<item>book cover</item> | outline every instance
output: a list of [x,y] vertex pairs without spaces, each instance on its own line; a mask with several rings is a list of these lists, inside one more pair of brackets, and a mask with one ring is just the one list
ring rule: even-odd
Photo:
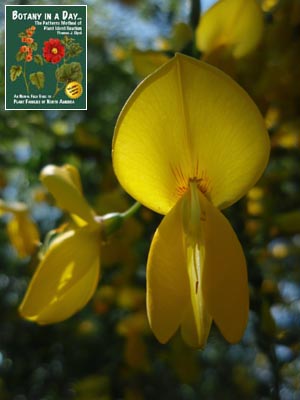
[[86,5],[17,5],[5,5],[5,110],[52,109],[87,110],[86,74],[87,42],[86,23]]

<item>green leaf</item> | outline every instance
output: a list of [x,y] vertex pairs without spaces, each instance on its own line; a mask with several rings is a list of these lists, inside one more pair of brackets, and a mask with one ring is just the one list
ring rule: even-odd
[[75,57],[81,53],[83,49],[82,48],[79,44],[80,43],[72,43],[67,49],[67,57]]
[[39,71],[40,72],[31,73],[29,77],[32,84],[38,88],[36,89],[42,89],[44,87],[45,79],[44,73]]
[[37,42],[33,42],[31,45],[32,50],[35,51],[37,50],[38,46]]
[[71,38],[67,36],[65,36],[61,41],[61,42],[65,47],[66,54],[66,58],[74,57],[80,54],[82,51],[83,50],[79,43],[76,42],[74,38]]
[[81,64],[77,62],[71,62],[73,63],[65,64],[61,65],[56,71],[55,75],[58,82],[69,82],[74,81],[81,82],[83,77],[82,73]]
[[64,37],[61,41],[61,43],[65,46],[66,46],[70,43],[75,41],[75,39],[71,38],[68,36],[64,36]]
[[43,65],[43,59],[41,55],[35,55],[33,58],[34,62],[38,64],[39,65]]
[[16,61],[20,61],[25,60],[26,55],[24,51],[23,53],[19,51],[16,55]]
[[22,66],[18,66],[14,65],[12,67],[11,65],[10,72],[10,77],[11,81],[15,81],[22,73]]

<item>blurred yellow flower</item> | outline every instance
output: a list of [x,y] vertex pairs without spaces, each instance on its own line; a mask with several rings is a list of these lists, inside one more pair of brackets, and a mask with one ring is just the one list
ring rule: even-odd
[[190,25],[187,24],[182,22],[181,22],[174,24],[172,31],[172,36],[170,41],[171,43],[171,48],[175,51],[181,51],[187,44],[193,40],[193,31]]
[[144,336],[149,332],[149,327],[147,321],[147,317],[144,311],[138,311],[140,312],[133,313],[125,317],[118,323],[117,327],[117,331],[121,336],[125,336],[126,340],[124,355],[125,360],[130,367],[145,370],[149,369],[149,363],[147,355],[147,348],[146,344],[144,340]]
[[263,11],[267,12],[271,10],[278,4],[279,0],[263,0],[262,3],[262,7]]
[[59,207],[69,212],[74,221],[73,226],[68,230],[60,234],[51,242],[40,263],[31,281],[19,310],[22,317],[40,324],[47,324],[61,321],[69,317],[86,305],[94,293],[99,279],[100,261],[101,229],[100,225],[95,218],[95,214],[86,201],[82,194],[80,178],[77,170],[69,165],[59,167],[52,165],[48,165],[41,171],[41,180],[55,198]]
[[264,122],[256,106],[242,88],[226,75],[214,67],[178,53],[174,58],[142,82],[128,100],[120,115],[116,126],[113,144],[113,163],[116,174],[121,184],[130,195],[152,210],[166,215],[155,233],[150,249],[147,266],[147,309],[150,325],[159,341],[163,343],[169,340],[180,325],[185,342],[196,347],[204,347],[213,319],[225,337],[231,343],[237,342],[242,336],[247,323],[248,309],[248,293],[246,264],[241,246],[231,226],[219,209],[227,207],[245,195],[261,175],[267,163],[270,145]]
[[0,200],[0,213],[8,213],[12,214],[12,217],[7,224],[7,232],[11,243],[15,248],[18,254],[21,258],[29,256],[35,253],[40,242],[39,233],[38,229],[34,221],[30,218],[26,204],[17,202],[13,203],[6,203]]
[[263,30],[263,16],[262,11],[256,0],[220,0],[202,15],[196,31],[196,42],[198,49],[207,55],[223,48],[227,50],[232,54],[234,58],[240,58],[246,55],[256,48],[261,38]]
[[132,49],[132,61],[135,72],[142,77],[145,77],[150,74],[156,69],[167,61],[170,58],[161,52],[158,52],[150,50],[146,51],[142,51],[137,49]]
[[36,225],[29,216],[27,212],[22,213],[18,213],[14,215],[7,225],[7,229],[8,235],[12,244],[15,248],[21,258],[26,257],[35,253],[39,244],[39,233]]

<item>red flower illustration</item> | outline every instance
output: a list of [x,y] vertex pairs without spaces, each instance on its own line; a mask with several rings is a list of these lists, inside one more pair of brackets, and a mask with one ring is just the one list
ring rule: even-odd
[[43,56],[46,61],[55,64],[61,61],[61,60],[65,55],[65,48],[61,43],[59,39],[55,39],[51,38],[48,41],[44,42],[43,52]]

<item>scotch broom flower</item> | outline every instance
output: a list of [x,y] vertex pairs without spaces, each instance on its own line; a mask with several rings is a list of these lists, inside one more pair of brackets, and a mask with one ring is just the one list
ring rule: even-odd
[[196,42],[198,49],[208,55],[223,48],[232,53],[234,58],[240,58],[246,55],[256,48],[261,38],[263,30],[263,16],[262,11],[256,0],[220,0],[209,9],[202,15],[196,31]]
[[147,265],[147,309],[150,325],[159,341],[165,344],[180,326],[184,340],[192,346],[203,347],[206,343],[212,320],[216,323],[225,338],[232,343],[239,341],[246,327],[249,307],[246,262],[241,246],[229,222],[219,210],[229,206],[238,200],[251,188],[261,175],[267,163],[269,152],[269,141],[262,117],[253,102],[242,88],[221,71],[205,63],[177,53],[174,58],[143,81],[131,95],[118,118],[113,141],[113,161],[115,172],[122,186],[135,199],[156,212],[166,214],[155,233],[150,249]]
[[48,165],[41,171],[41,180],[55,198],[59,207],[69,212],[74,221],[74,226],[57,236],[51,243],[43,257],[32,279],[19,310],[21,315],[27,319],[42,324],[47,324],[61,321],[69,317],[86,305],[94,293],[99,279],[100,263],[100,247],[101,229],[100,225],[95,219],[95,214],[86,201],[82,194],[80,178],[76,169],[69,165],[59,167],[52,165]]

